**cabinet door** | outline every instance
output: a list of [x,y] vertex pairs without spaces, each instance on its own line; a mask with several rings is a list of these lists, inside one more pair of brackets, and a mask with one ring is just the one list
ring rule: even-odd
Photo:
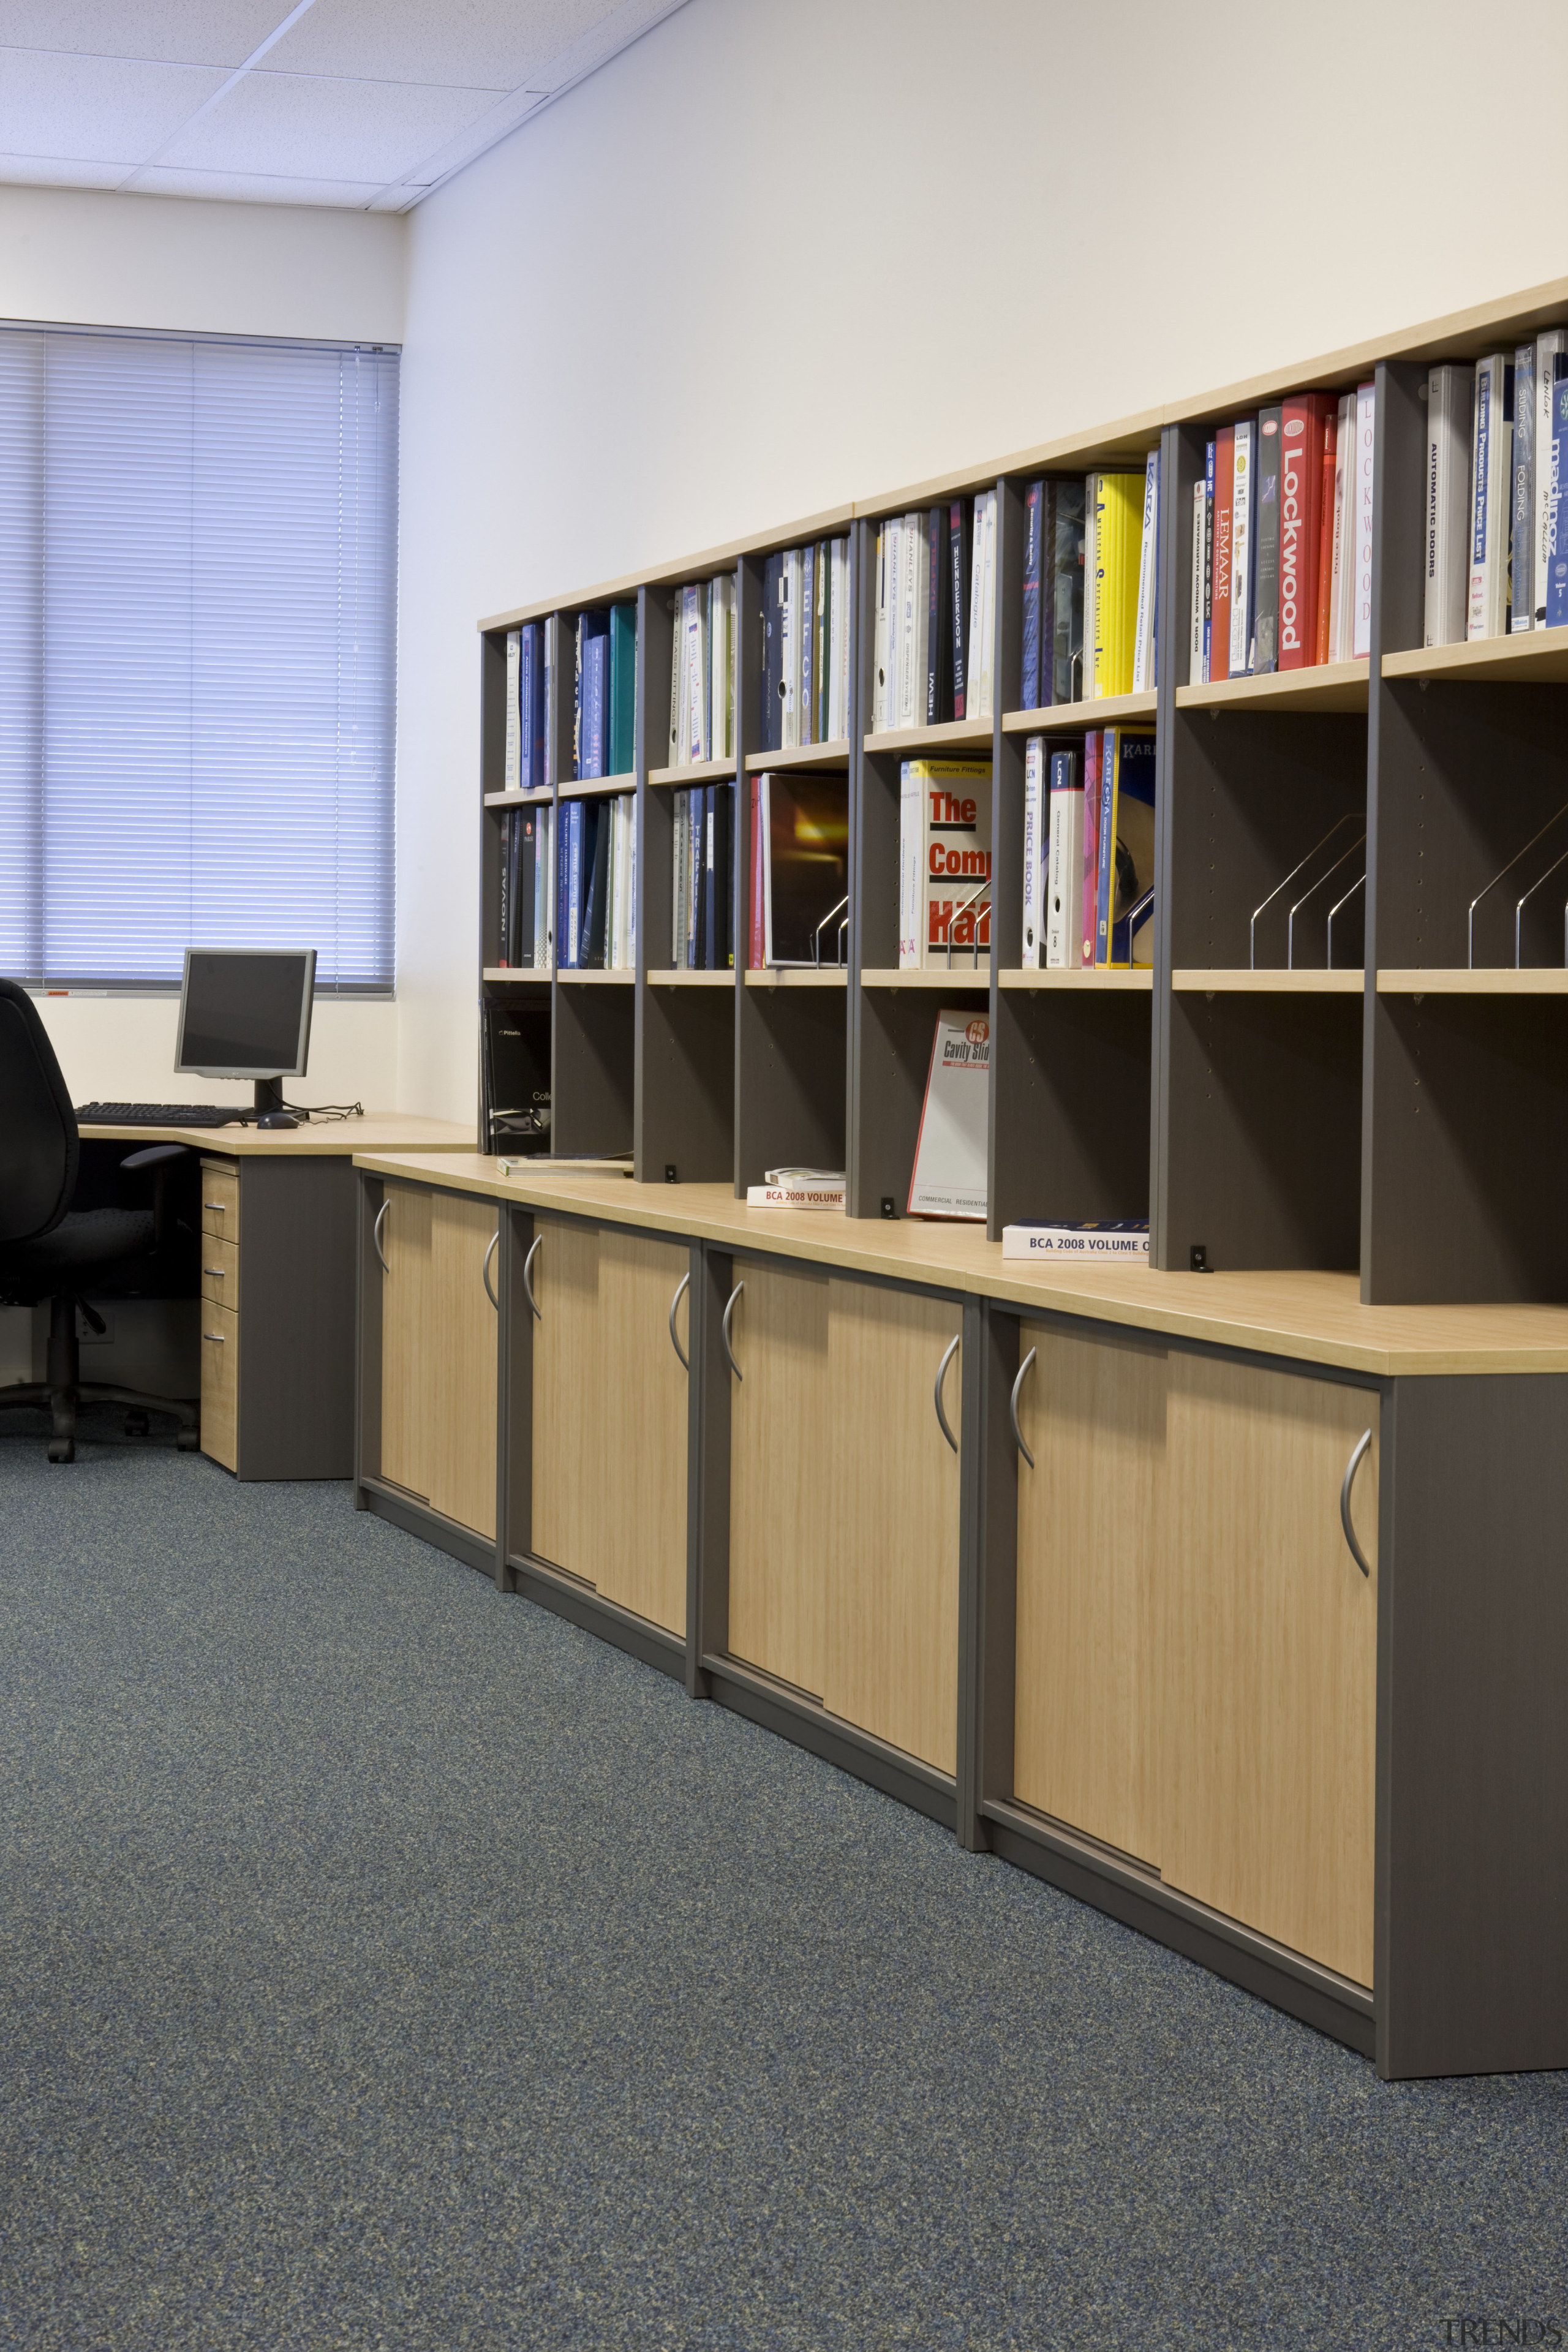
[[427,1314],[426,1295],[429,1274],[432,1197],[428,1191],[388,1183],[384,1192],[386,1213],[381,1221],[380,1244],[386,1265],[382,1282],[382,1406],[381,1476],[422,1499],[428,1497],[430,1480],[430,1388],[425,1351]]
[[826,1565],[833,1513],[828,1476],[834,1414],[828,1373],[829,1283],[826,1275],[809,1268],[736,1258],[731,1278],[745,1285],[731,1318],[732,1343],[743,1379],[730,1381],[731,1427],[729,1648],[735,1656],[820,1700],[826,1681]]
[[594,1521],[593,1579],[604,1597],[679,1635],[686,1628],[688,1377],[669,1340],[668,1318],[672,1297],[690,1262],[687,1248],[609,1227],[598,1235],[598,1303],[588,1500]]
[[536,1215],[533,1230],[540,1245],[529,1276],[540,1313],[532,1321],[532,1460],[531,1550],[538,1558],[591,1583],[597,1580],[596,1500],[588,1474],[599,1456],[595,1433],[601,1402],[602,1361],[598,1308],[599,1230]]
[[[933,1390],[939,1362],[962,1324],[959,1305],[836,1279],[829,1282],[828,1347],[831,1433],[823,1702],[830,1711],[950,1774],[956,1766],[959,1463],[934,1418]],[[955,1436],[960,1433],[960,1362],[955,1352],[946,1376],[943,1402]]]
[[498,1317],[484,1286],[484,1259],[497,1231],[497,1212],[493,1202],[437,1192],[429,1202],[429,1265],[425,1295],[426,1384],[429,1437],[426,1455],[429,1501],[435,1509],[489,1539],[495,1534]]
[[[1378,1397],[1367,1390],[1173,1353],[1169,1367],[1167,1572],[1162,1646],[1164,1807],[1159,1861],[1168,1883],[1365,1986],[1371,1986],[1373,1953]],[[1353,1526],[1374,1574],[1364,1578],[1347,1549],[1340,1522],[1341,1483],[1354,1446],[1370,1425],[1373,1443],[1353,1488]]]
[[1019,1359],[1037,1351],[1020,1389],[1017,1420],[1035,1465],[1018,1465],[1015,1753],[1014,1787],[1018,1800],[1148,1864],[1159,1864],[1159,1756],[1154,1618],[1162,1574],[1165,1507],[1166,1362],[1163,1350],[1072,1336],[1026,1322],[1021,1326]]

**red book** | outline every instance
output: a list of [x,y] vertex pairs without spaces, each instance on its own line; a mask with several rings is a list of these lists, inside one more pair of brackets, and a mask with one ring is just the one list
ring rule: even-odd
[[1220,426],[1215,432],[1215,457],[1209,677],[1211,684],[1227,679],[1230,629],[1235,425]]
[[765,965],[763,827],[762,820],[761,794],[762,778],[753,773],[750,779],[751,906],[750,969],[762,970]]
[[1102,731],[1090,730],[1085,736],[1084,761],[1082,928],[1082,967],[1095,967],[1099,897],[1099,830],[1100,808]]
[[1314,661],[1320,665],[1330,659],[1330,627],[1331,613],[1332,562],[1337,455],[1338,404],[1331,394],[1323,396],[1323,423],[1321,439],[1321,505]]
[[1282,670],[1310,666],[1321,657],[1316,652],[1322,493],[1322,453],[1324,415],[1332,433],[1335,409],[1330,396],[1317,392],[1293,395],[1284,403],[1281,431],[1279,666]]

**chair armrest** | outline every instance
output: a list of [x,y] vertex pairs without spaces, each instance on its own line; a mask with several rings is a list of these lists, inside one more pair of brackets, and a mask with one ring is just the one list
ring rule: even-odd
[[121,1169],[134,1171],[163,1164],[174,1159],[185,1156],[192,1147],[172,1142],[165,1142],[144,1148],[128,1156],[120,1162]]

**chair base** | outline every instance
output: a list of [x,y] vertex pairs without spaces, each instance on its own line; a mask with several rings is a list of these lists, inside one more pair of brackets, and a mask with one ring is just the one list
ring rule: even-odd
[[[0,1409],[33,1407],[50,1411],[54,1428],[47,1447],[47,1457],[52,1462],[74,1461],[78,1408],[85,1403],[111,1402],[128,1407],[127,1426],[132,1434],[146,1434],[146,1415],[154,1412],[171,1416],[179,1423],[176,1444],[179,1450],[199,1451],[199,1408],[195,1402],[162,1398],[110,1384],[84,1382],[56,1388],[46,1382],[23,1382],[0,1389]],[[132,1425],[140,1419],[140,1430]]]

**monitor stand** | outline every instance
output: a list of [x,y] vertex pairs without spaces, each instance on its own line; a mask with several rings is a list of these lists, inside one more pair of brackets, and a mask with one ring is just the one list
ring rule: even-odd
[[266,1130],[294,1129],[300,1122],[284,1106],[281,1076],[255,1079],[253,1117],[258,1129]]

